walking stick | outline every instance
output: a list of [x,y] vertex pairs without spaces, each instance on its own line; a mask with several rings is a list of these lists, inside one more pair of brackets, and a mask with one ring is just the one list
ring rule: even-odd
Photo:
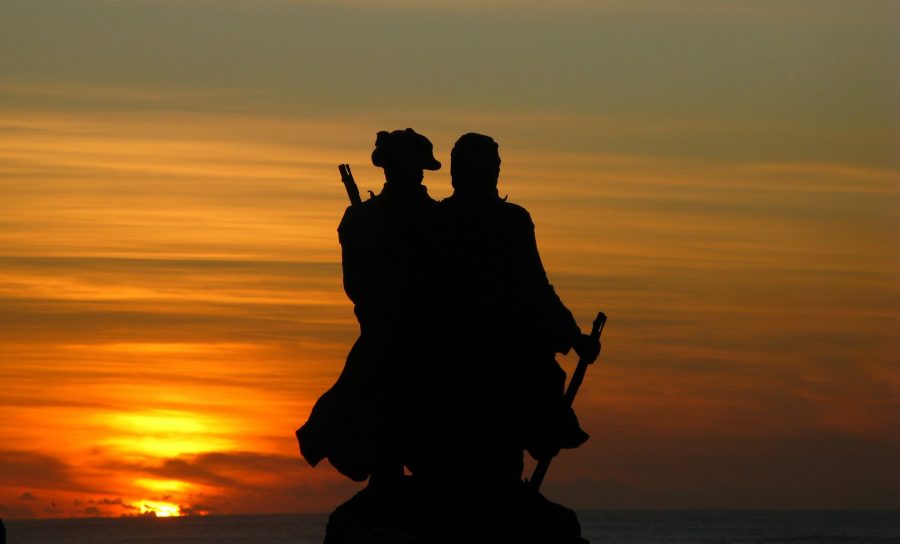
[[[571,407],[575,397],[583,381],[588,366],[595,362],[596,356],[592,358],[580,358],[578,364],[565,393],[564,400],[566,407]],[[539,461],[534,471],[530,480],[530,485],[537,491],[540,487],[549,467],[553,457],[547,457]],[[599,340],[603,328],[606,322],[606,315],[602,312],[598,312],[597,318],[594,320],[592,330],[590,335],[594,340]]]

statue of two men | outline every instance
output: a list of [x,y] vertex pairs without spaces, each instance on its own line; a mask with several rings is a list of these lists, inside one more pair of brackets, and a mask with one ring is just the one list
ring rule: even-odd
[[[534,541],[581,542],[575,513],[547,501],[522,483],[525,450],[537,459],[552,456],[562,448],[576,448],[589,438],[563,400],[565,376],[554,355],[574,349],[581,355],[599,351],[599,341],[583,334],[547,279],[537,247],[533,224],[527,210],[500,197],[497,188],[501,162],[497,143],[488,136],[470,133],[459,138],[451,153],[452,196],[438,203],[431,198],[423,184],[424,171],[439,169],[430,140],[410,129],[378,133],[371,161],[384,170],[386,182],[380,194],[347,209],[338,230],[342,249],[344,286],[360,324],[360,334],[335,385],[318,400],[306,424],[297,433],[303,456],[314,465],[326,457],[339,472],[358,482],[369,478],[369,487],[333,514],[325,542],[355,542],[374,529],[401,531],[423,542],[452,541],[454,531],[444,528],[443,537],[435,533],[435,508],[446,512],[463,507],[466,516],[493,524],[498,535],[520,534]],[[517,505],[519,515],[503,520],[495,515],[497,501]]]

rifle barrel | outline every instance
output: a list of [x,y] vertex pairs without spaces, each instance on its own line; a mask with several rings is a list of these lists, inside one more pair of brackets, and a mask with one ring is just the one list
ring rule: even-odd
[[349,164],[340,164],[338,168],[349,199],[352,205],[358,205],[362,203],[358,187],[352,175]]

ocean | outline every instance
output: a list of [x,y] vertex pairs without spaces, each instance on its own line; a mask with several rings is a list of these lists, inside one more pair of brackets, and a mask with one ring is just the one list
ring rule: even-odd
[[[749,543],[825,543],[829,544],[900,543],[900,511],[602,511],[579,513],[584,536],[594,543],[638,544]],[[210,544],[321,544],[327,516],[322,514],[292,515],[244,515],[168,518],[110,518],[31,520],[6,520],[8,544],[135,544],[142,543]]]

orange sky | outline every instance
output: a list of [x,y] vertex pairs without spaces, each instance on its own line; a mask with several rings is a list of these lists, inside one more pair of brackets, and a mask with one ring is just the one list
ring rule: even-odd
[[[551,467],[546,493],[575,508],[898,508],[900,406],[900,275],[897,154],[896,58],[886,54],[888,4],[827,2],[815,13],[767,4],[731,11],[700,0],[657,10],[613,2],[502,14],[502,2],[423,10],[399,1],[374,10],[351,3],[186,3],[73,0],[60,4],[77,19],[64,27],[59,15],[42,28],[43,7],[12,1],[0,21],[0,289],[0,517],[328,511],[359,488],[325,465],[312,470],[299,457],[293,435],[319,394],[334,381],[357,331],[350,304],[342,292],[336,226],[347,202],[334,165],[350,161],[362,189],[379,189],[381,173],[368,162],[376,130],[412,127],[429,136],[445,166],[454,139],[468,130],[493,135],[502,147],[501,193],[531,210],[549,278],[585,328],[598,309],[610,315],[600,362],[591,369],[575,406],[592,440]],[[448,168],[425,177],[436,199],[449,194]],[[339,40],[319,27],[337,20],[351,28]]]

